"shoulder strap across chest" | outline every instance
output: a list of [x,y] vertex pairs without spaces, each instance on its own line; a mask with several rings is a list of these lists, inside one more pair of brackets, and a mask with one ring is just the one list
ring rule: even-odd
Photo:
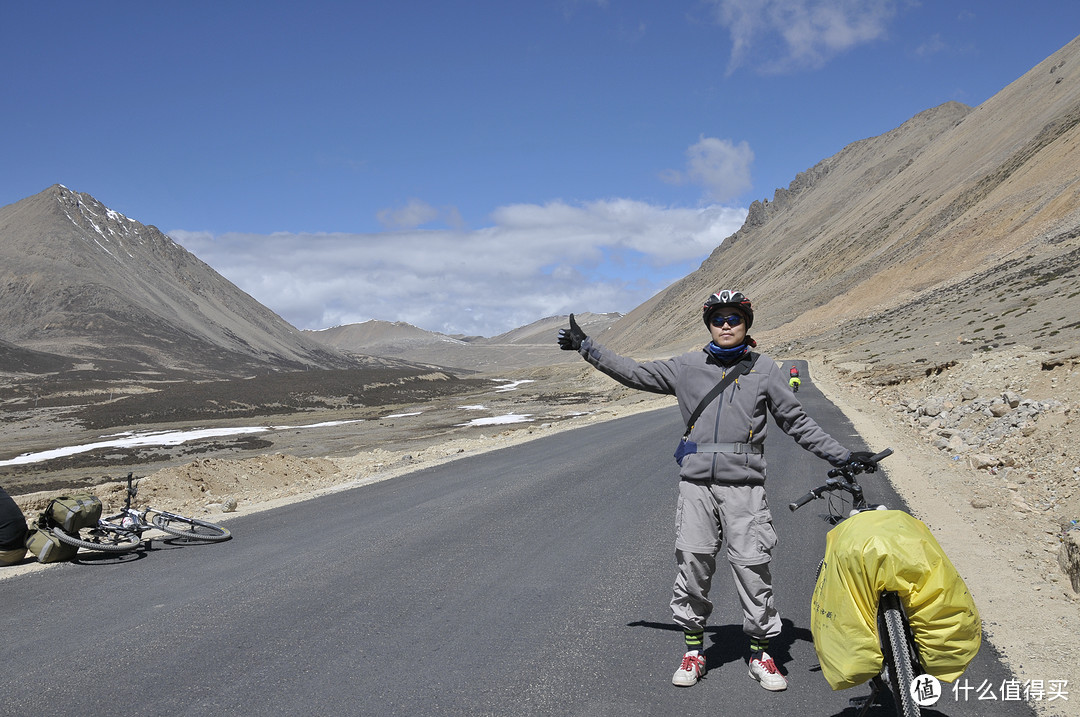
[[758,353],[748,352],[746,356],[728,371],[724,378],[709,391],[694,410],[688,420],[684,439],[688,437],[694,424],[704,409],[734,381],[741,376],[751,371],[758,357]]

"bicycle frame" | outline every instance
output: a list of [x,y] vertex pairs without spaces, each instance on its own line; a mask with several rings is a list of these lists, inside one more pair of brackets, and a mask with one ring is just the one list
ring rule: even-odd
[[[852,706],[862,707],[859,713],[861,717],[875,704],[882,691],[891,692],[898,716],[915,717],[921,713],[911,694],[910,686],[915,677],[923,673],[917,647],[901,599],[895,592],[883,591],[878,597],[877,635],[883,658],[881,672],[870,679],[871,691],[869,696],[851,699]],[[865,465],[847,466],[830,470],[825,484],[815,488],[788,506],[794,511],[812,501],[839,492],[851,496],[852,508],[846,517],[832,509],[826,519],[832,525],[865,511],[888,509],[884,505],[868,503],[856,477],[859,473],[875,471],[879,461],[892,454],[892,449],[887,449],[867,460]]]
[[149,507],[140,510],[130,506],[137,493],[138,482],[130,472],[127,477],[127,493],[123,508],[115,515],[99,518],[97,525],[89,530],[90,540],[85,540],[76,535],[69,535],[57,527],[52,528],[59,541],[79,547],[107,552],[120,553],[151,547],[151,539],[143,537],[143,533],[153,528],[165,533],[168,539],[179,539],[198,542],[219,542],[231,539],[231,531],[213,523]]
[[137,494],[137,487],[138,481],[134,479],[132,472],[126,476],[127,488],[124,506],[117,514],[99,519],[99,524],[108,528],[133,532],[141,536],[143,532],[153,527],[151,523],[145,519],[149,510],[140,511],[131,507],[132,501]]
[[121,519],[123,525],[126,517],[132,521],[132,527],[123,529],[136,532],[141,536],[142,532],[152,528],[162,531],[171,537],[203,542],[221,542],[231,538],[230,530],[213,523],[150,507],[146,507],[141,510],[131,507],[131,502],[137,494],[138,482],[133,479],[133,473],[127,475],[127,494],[124,507],[119,515],[112,517]]

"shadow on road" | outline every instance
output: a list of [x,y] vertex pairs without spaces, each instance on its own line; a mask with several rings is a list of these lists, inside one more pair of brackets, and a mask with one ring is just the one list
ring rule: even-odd
[[[749,640],[741,626],[730,624],[705,628],[706,644],[705,651],[706,663],[710,669],[717,669],[728,663],[747,663],[750,657]],[[796,627],[789,619],[782,619],[782,633],[771,641],[768,652],[782,672],[786,674],[784,665],[791,661],[790,648],[797,641],[812,643],[812,637],[809,629]],[[642,627],[659,630],[681,633],[683,629],[673,623],[662,623],[646,621],[629,622],[627,627]]]

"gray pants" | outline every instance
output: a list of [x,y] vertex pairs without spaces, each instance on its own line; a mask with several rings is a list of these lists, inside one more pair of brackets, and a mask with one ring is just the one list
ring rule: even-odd
[[772,550],[777,540],[763,486],[734,486],[687,481],[681,481],[676,523],[676,558],[678,570],[674,586],[671,606],[674,622],[686,631],[703,630],[713,608],[709,594],[716,567],[716,557],[723,542],[727,544],[726,556],[731,568],[743,613],[743,630],[751,637],[769,638],[780,634],[781,621],[773,600],[770,564]]

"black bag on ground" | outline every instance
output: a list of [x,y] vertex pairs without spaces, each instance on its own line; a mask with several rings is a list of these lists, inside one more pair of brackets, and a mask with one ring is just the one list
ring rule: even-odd
[[87,494],[69,496],[62,496],[53,500],[45,511],[49,519],[67,533],[76,533],[83,528],[95,527],[102,513],[102,503],[98,497]]

